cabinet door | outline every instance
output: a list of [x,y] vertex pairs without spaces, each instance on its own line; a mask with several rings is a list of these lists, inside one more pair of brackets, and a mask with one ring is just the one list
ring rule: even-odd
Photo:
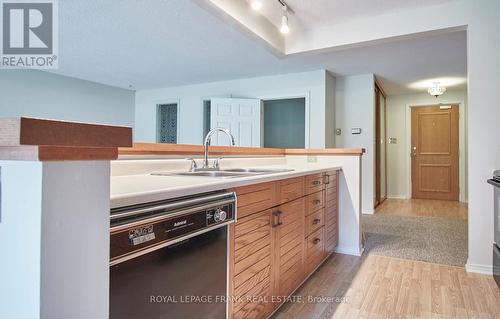
[[319,228],[308,236],[306,239],[306,254],[305,269],[308,274],[312,273],[321,263],[325,257],[324,230],[324,226]]
[[273,224],[275,239],[275,263],[276,267],[275,274],[275,294],[282,296],[287,296],[295,290],[304,278],[304,233],[305,235],[304,224],[305,200],[303,197],[282,205],[274,212]]
[[338,171],[332,171],[326,173],[325,178],[326,189],[325,202],[325,239],[326,237],[325,249],[328,254],[332,253],[338,244],[338,176]]
[[264,211],[247,216],[238,220],[236,224],[232,226],[232,246],[230,251],[234,255],[229,259],[232,261],[230,265],[230,278],[232,278],[230,285],[230,295],[235,297],[232,304],[232,319],[247,318],[266,318],[270,314],[274,307],[271,302],[271,298],[274,284],[272,275],[273,263],[273,249],[272,244],[273,240],[271,227],[272,211],[269,209]]

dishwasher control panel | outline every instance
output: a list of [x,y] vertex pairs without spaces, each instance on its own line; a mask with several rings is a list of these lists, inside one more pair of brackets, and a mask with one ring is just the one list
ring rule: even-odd
[[136,219],[116,227],[111,227],[110,246],[111,262],[115,259],[142,251],[158,245],[166,246],[188,239],[197,234],[206,230],[213,229],[234,221],[236,210],[236,201],[226,201],[223,203],[211,203],[174,211],[158,211],[142,219]]

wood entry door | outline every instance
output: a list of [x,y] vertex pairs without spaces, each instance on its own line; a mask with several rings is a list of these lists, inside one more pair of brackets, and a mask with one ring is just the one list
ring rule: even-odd
[[440,106],[412,107],[411,112],[411,147],[412,193],[412,198],[448,200],[458,200],[459,194],[459,116],[457,104],[450,107],[452,108],[440,108]]

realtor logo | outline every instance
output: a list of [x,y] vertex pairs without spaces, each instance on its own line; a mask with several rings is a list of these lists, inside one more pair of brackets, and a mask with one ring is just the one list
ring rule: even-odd
[[57,4],[56,0],[32,0],[28,2],[9,0],[1,0],[1,15],[2,19],[1,28],[1,43],[0,66],[3,68],[23,68],[52,69],[57,68],[58,30],[57,17]]

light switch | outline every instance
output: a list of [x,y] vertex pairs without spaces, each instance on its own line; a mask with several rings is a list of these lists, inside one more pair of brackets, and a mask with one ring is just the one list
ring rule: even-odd
[[351,128],[351,134],[361,134],[362,131],[361,128]]
[[389,140],[389,144],[397,144],[397,138],[393,137],[390,137]]
[[341,135],[342,132],[340,128],[338,128],[335,130],[335,134],[337,135]]

